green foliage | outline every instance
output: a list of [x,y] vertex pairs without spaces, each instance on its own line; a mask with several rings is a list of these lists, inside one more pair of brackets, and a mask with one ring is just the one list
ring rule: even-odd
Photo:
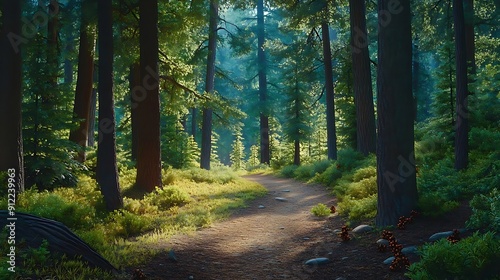
[[322,203],[318,203],[318,204],[312,207],[311,212],[314,215],[318,217],[326,217],[330,215],[331,213],[331,212],[330,208],[326,205]]
[[290,165],[283,167],[280,172],[281,174],[282,175],[287,178],[293,178],[295,176],[295,172],[298,168],[298,166],[294,165]]
[[167,210],[175,206],[182,206],[190,202],[191,198],[189,194],[175,186],[171,185],[163,188],[158,188],[152,193],[148,194],[145,198],[145,200],[150,202],[152,205],[157,206],[161,210]]
[[151,228],[151,218],[148,216],[141,216],[130,212],[126,210],[119,211],[115,211],[107,217],[107,223],[109,227],[108,231],[112,236],[126,238],[133,236],[137,236],[138,234],[142,233]]
[[470,218],[467,222],[467,227],[474,229],[482,229],[500,232],[500,191],[495,187],[492,192],[487,195],[479,194],[474,196],[470,203],[473,213]]
[[377,196],[378,195],[374,194],[369,196],[358,199],[348,196],[343,197],[341,202],[338,203],[338,209],[341,214],[348,217],[351,220],[357,220],[372,219],[376,216],[377,210]]
[[244,168],[244,160],[245,156],[244,151],[243,140],[242,135],[240,130],[237,130],[234,136],[234,140],[232,144],[232,152],[230,156],[231,163],[234,170],[239,170]]
[[454,244],[445,239],[442,239],[433,244],[426,244],[420,251],[421,257],[420,261],[411,265],[409,271],[406,275],[411,279],[419,280],[428,279],[497,279],[500,272],[498,265],[500,261],[500,239],[490,232],[483,234],[476,233],[472,236],[464,239]]

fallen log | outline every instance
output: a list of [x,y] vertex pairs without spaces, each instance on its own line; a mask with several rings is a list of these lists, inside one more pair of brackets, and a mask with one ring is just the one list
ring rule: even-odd
[[0,225],[1,229],[14,222],[15,227],[15,236],[16,244],[18,244],[23,240],[30,247],[37,248],[41,245],[43,240],[47,240],[49,249],[51,253],[61,253],[73,258],[79,257],[91,266],[100,268],[107,271],[117,273],[118,271],[114,266],[70,230],[70,229],[60,222],[28,214],[16,212],[14,216],[10,216],[8,210],[0,210]]

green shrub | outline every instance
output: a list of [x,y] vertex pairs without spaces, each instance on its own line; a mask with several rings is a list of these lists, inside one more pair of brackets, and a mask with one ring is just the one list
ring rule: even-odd
[[280,174],[281,172],[281,175],[287,178],[294,178],[295,176],[295,172],[298,167],[297,165],[289,165],[282,168]]
[[467,227],[474,229],[484,229],[499,232],[500,234],[500,192],[498,189],[494,189],[490,194],[486,195],[480,194],[474,196],[470,203],[473,213],[470,218],[467,222]]
[[149,201],[153,205],[157,206],[161,210],[167,210],[174,206],[181,206],[191,201],[189,194],[175,186],[169,186],[162,188],[157,188],[156,191],[149,194],[145,197],[145,201]]
[[137,235],[146,231],[150,229],[149,227],[151,224],[151,219],[144,215],[140,216],[130,212],[126,210],[114,211],[108,218],[109,222],[108,230],[112,233],[112,235],[126,238]]
[[351,220],[358,220],[371,219],[375,217],[377,212],[377,195],[375,194],[359,199],[355,199],[349,196],[345,196],[342,201],[338,203],[338,209],[340,214],[347,216]]
[[294,178],[305,181],[313,177],[314,175],[314,170],[313,166],[308,164],[309,165],[302,165],[297,167],[294,172],[293,177]]
[[318,204],[312,207],[311,212],[314,215],[318,217],[326,217],[330,215],[331,213],[331,209],[330,211],[329,207],[322,203],[318,203]]
[[376,177],[369,177],[371,178],[364,179],[350,183],[346,192],[346,194],[352,197],[357,199],[361,199],[377,193],[377,181]]
[[83,203],[80,201],[70,201],[71,197],[67,198],[60,195],[55,192],[52,193],[47,191],[39,192],[35,189],[31,189],[22,193],[18,198],[18,211],[25,212],[61,222],[70,228],[75,229],[88,227],[94,223],[96,215],[96,209],[87,203]]
[[437,192],[430,192],[421,194],[419,198],[418,205],[421,213],[425,216],[437,217],[456,209],[460,204],[456,201],[447,199],[446,196],[441,193]]
[[346,171],[350,171],[360,166],[361,161],[365,159],[364,155],[351,148],[340,150],[339,149],[336,164],[339,169],[344,172]]
[[433,244],[425,244],[421,250],[421,260],[411,265],[409,271],[406,275],[411,279],[421,280],[426,279],[499,279],[500,268],[498,265],[500,262],[500,240],[495,237],[493,233],[489,232],[483,235],[476,233],[472,236],[464,239],[454,244],[445,239],[442,239]]
[[377,175],[377,171],[375,166],[370,166],[362,168],[356,170],[353,175],[353,180],[354,182],[358,182],[364,179],[367,179],[378,176]]
[[342,177],[342,171],[340,171],[337,167],[335,163],[334,163],[327,167],[326,169],[323,173],[319,174],[316,174],[314,181],[322,184],[331,187],[335,185],[336,181]]

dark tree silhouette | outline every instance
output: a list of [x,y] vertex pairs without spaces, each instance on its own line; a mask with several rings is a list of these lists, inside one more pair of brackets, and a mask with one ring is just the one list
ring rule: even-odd
[[376,152],[376,139],[375,120],[370,63],[365,13],[365,0],[349,0],[350,10],[351,47],[352,51],[352,62],[354,86],[356,113],[356,124],[357,150],[365,155]]
[[[217,36],[218,14],[219,5],[217,0],[211,0],[210,3],[209,37],[208,49],[206,78],[205,87],[205,92],[209,93],[214,91],[215,66],[216,50]],[[212,144],[211,138],[212,134],[212,116],[213,112],[212,108],[203,108],[202,135],[201,154],[200,163],[200,167],[209,170],[210,168],[211,148]]]
[[258,49],[258,60],[259,94],[259,99],[261,108],[260,117],[260,149],[261,157],[260,162],[266,164],[270,164],[270,152],[269,129],[269,109],[267,103],[267,65],[266,54],[264,49],[265,37],[264,6],[264,0],[257,0],[257,27]]
[[2,28],[0,42],[0,130],[4,132],[0,140],[0,171],[5,172],[10,170],[9,174],[15,174],[14,187],[17,193],[24,191],[24,180],[23,149],[21,121],[21,104],[22,100],[21,83],[22,74],[21,61],[21,48],[22,42],[19,37],[21,33],[21,6],[23,1],[2,1]]
[[112,16],[112,0],[99,0],[98,5],[98,40],[99,62],[98,84],[99,100],[99,106],[98,129],[99,136],[97,156],[97,181],[101,189],[108,210],[112,211],[123,207],[123,202],[120,191],[116,161],[115,126],[114,97],[113,99],[113,39]]
[[323,21],[321,25],[322,31],[322,42],[324,63],[325,81],[326,105],[327,131],[327,149],[328,159],[335,160],[337,159],[337,153],[335,117],[334,91],[332,63],[330,41],[329,30],[329,26],[327,21]]
[[[136,62],[130,66],[129,80],[130,98],[131,104],[135,104],[135,90],[138,90],[141,86],[141,81],[140,64]],[[137,124],[136,107],[132,106],[131,111],[131,158],[133,161],[137,161],[137,147],[138,131],[137,133],[138,128]]]
[[158,73],[158,1],[154,0],[141,0],[139,3],[140,23],[139,21],[140,43],[140,70],[142,83],[140,87],[143,91],[144,97],[133,101],[132,106],[135,107],[137,139],[137,169],[136,186],[145,191],[149,192],[153,191],[156,187],[162,187],[161,174],[160,127],[160,110]]
[[378,212],[376,218],[376,225],[381,226],[395,225],[400,217],[409,214],[415,208],[417,200],[416,175],[414,163],[414,126],[412,83],[412,48],[410,0],[401,0],[399,5],[393,5],[393,0],[378,0],[378,10],[380,14],[391,12],[391,16],[379,16],[378,52],[377,102],[378,124],[377,155]]
[[90,0],[86,0],[82,2],[81,17],[80,38],[78,60],[78,73],[75,96],[73,113],[74,121],[78,126],[75,130],[71,131],[69,139],[82,147],[76,159],[80,162],[84,162],[86,158],[85,148],[87,147],[89,134],[89,122],[93,89],[94,55],[95,41],[94,28],[89,23],[89,18],[92,13],[91,9]]
[[466,44],[465,23],[463,5],[463,0],[454,0],[453,3],[454,28],[455,32],[455,50],[456,72],[456,114],[455,137],[455,170],[461,170],[467,168],[468,162],[468,112],[467,97],[468,93],[467,80],[467,59]]

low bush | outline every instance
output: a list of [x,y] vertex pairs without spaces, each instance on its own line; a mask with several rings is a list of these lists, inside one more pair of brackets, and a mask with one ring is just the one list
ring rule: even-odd
[[298,167],[297,165],[290,165],[283,167],[280,172],[281,175],[287,178],[294,178],[295,176],[295,172]]
[[182,206],[190,202],[191,198],[188,193],[175,186],[168,186],[163,188],[156,188],[155,192],[153,192],[147,195],[144,200],[149,202],[153,205],[158,207],[161,210],[167,210],[174,206]]
[[482,229],[494,231],[500,233],[500,192],[498,189],[494,189],[492,192],[487,195],[479,194],[474,196],[470,203],[473,212],[470,218],[467,222],[467,227],[473,229]]
[[499,279],[500,269],[498,265],[500,262],[500,239],[495,237],[493,233],[489,232],[485,234],[477,233],[454,244],[445,239],[442,239],[433,244],[427,244],[420,250],[421,260],[411,265],[409,271],[406,275],[411,279],[419,280],[428,279]]
[[311,212],[314,216],[321,217],[326,217],[330,215],[331,213],[331,212],[330,208],[326,205],[322,203],[320,203],[312,207]]

